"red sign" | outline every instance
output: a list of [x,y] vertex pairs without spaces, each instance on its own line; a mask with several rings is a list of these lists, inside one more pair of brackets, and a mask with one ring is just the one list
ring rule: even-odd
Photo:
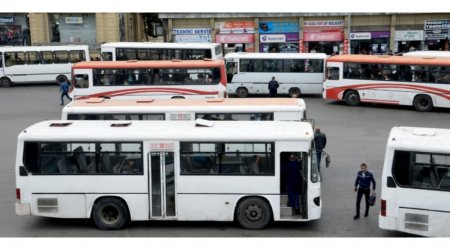
[[253,28],[255,27],[255,23],[253,22],[224,22],[223,28]]
[[304,34],[304,41],[342,41],[343,39],[343,33],[341,32],[325,32],[321,33],[309,32],[310,33],[306,32]]
[[225,43],[223,44],[232,43],[254,43],[255,41],[255,35],[253,34],[231,34],[229,35],[220,34],[216,35],[216,43]]
[[343,28],[341,27],[331,27],[323,26],[321,27],[304,27],[303,30],[305,32],[342,32],[343,30]]

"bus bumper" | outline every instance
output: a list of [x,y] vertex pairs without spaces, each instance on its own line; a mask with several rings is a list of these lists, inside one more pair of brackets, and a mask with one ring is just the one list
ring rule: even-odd
[[17,215],[31,215],[31,208],[30,204],[25,203],[21,204],[16,202],[15,205],[16,216]]
[[383,216],[379,215],[379,228],[387,230],[398,230],[398,223],[396,218]]

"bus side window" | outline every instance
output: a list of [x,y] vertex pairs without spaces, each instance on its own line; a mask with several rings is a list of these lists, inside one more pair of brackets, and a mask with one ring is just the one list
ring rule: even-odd
[[42,51],[41,54],[41,63],[44,64],[52,64],[53,62],[53,53],[50,51]]
[[329,67],[328,70],[328,78],[326,79],[331,80],[339,80],[339,68],[337,67]]

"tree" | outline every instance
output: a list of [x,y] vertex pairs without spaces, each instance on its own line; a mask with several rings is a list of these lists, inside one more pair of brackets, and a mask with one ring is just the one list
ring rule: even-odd
[[162,26],[162,22],[161,19],[158,18],[158,14],[156,13],[143,13],[140,15],[142,15],[144,22],[144,27],[146,35],[156,38],[158,36],[156,28],[158,26]]

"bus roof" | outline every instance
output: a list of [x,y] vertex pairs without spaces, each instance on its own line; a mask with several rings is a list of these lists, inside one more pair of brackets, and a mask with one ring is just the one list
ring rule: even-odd
[[450,129],[434,128],[412,127],[407,127],[399,126],[391,129],[388,141],[388,146],[391,148],[409,150],[416,150],[419,152],[444,152],[448,153],[450,146]]
[[73,65],[73,69],[86,69],[99,68],[104,69],[127,68],[145,68],[149,67],[166,68],[196,68],[221,67],[225,63],[221,60],[184,60],[186,61],[178,60],[168,60],[160,61],[156,60],[152,61],[144,61],[131,60],[127,61],[100,61],[80,62]]
[[221,44],[216,43],[168,43],[156,42],[158,43],[152,42],[113,42],[109,43],[105,43],[101,45],[101,49],[110,47],[113,48],[121,47],[119,48],[191,48],[195,49],[200,48],[198,49],[205,48],[213,48]]
[[269,107],[278,106],[279,108],[290,109],[293,107],[297,110],[300,108],[305,108],[305,103],[303,99],[295,98],[247,98],[243,99],[239,98],[229,98],[207,99],[154,99],[150,98],[146,99],[116,99],[90,98],[92,99],[75,100],[67,105],[65,108],[90,107],[154,107],[158,108],[163,107],[174,107],[178,109],[185,110],[188,106],[190,110],[193,107],[197,107],[203,111],[206,107],[215,107],[224,108],[228,106],[246,106],[248,110],[254,110],[250,107],[258,107],[258,111],[262,107]]
[[395,64],[416,65],[450,65],[450,60],[447,58],[425,57],[412,57],[414,56],[408,57],[399,56],[377,55],[339,55],[337,56],[333,56],[328,58],[327,62],[337,62],[360,63],[368,63],[391,64]]
[[88,50],[90,46],[86,45],[57,45],[53,46],[2,46],[0,47],[0,51],[4,52],[15,51],[40,51],[69,50],[77,50],[75,49],[82,50]]
[[[19,140],[36,141],[90,141],[94,140],[103,141],[144,141],[148,140],[171,141],[216,141],[220,140],[231,141],[248,141],[257,142],[280,141],[291,141],[296,140],[311,141],[313,138],[313,132],[311,124],[306,122],[272,121],[262,121],[258,122],[250,121],[231,121],[213,122],[211,126],[196,126],[196,121],[124,121],[120,122],[114,121],[69,121],[54,120],[52,121],[45,121],[34,124],[24,130],[19,136]],[[130,124],[126,126],[112,126],[112,124]],[[66,126],[58,126],[54,124],[70,124]]]
[[450,51],[411,51],[413,52],[408,52],[403,54],[403,56],[412,56],[429,57],[450,57]]
[[243,52],[240,52],[236,53],[229,53],[225,55],[225,59],[238,58],[242,58],[263,59],[326,59],[327,55],[323,53],[253,53]]

